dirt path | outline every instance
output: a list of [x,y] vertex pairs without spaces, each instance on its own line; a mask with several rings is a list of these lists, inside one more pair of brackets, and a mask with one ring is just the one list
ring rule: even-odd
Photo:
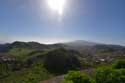
[[59,76],[52,78],[52,79],[39,82],[40,83],[59,83],[64,79],[64,75],[60,76]]
[[[40,83],[59,83],[64,79],[64,75],[60,75],[62,76],[58,76],[51,79],[39,82]],[[91,76],[92,74],[95,70],[94,68],[91,68],[89,69],[82,70],[80,71]]]

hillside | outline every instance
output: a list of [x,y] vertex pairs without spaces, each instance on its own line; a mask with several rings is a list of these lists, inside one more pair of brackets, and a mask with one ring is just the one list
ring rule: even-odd
[[125,58],[125,48],[124,46],[114,45],[98,44],[98,43],[83,41],[82,40],[78,41],[65,43],[52,44],[50,45],[42,44],[35,42],[23,42],[17,41],[12,43],[6,44],[0,44],[0,83],[11,83],[15,82],[22,83],[35,83],[52,78],[56,76],[61,75],[66,73],[70,70],[82,70],[84,71],[85,69],[89,70],[102,66],[109,65],[116,60]]

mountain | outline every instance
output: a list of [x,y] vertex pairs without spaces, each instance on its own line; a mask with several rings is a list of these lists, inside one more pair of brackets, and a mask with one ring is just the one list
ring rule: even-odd
[[0,44],[0,52],[4,52],[8,51],[8,48],[10,44]]
[[15,41],[17,42],[13,42],[9,47],[14,48],[21,48],[34,49],[38,49],[36,50],[41,49],[47,49],[49,47],[47,45],[38,43],[39,42],[25,42]]
[[118,45],[104,44],[93,42],[81,40],[76,40],[78,41],[67,42],[69,43],[63,43],[64,47],[77,50],[85,50],[86,49],[91,51],[98,50],[107,50],[112,52],[115,51],[113,52],[120,51],[124,51],[125,49],[125,47],[123,46]]
[[98,43],[87,41],[81,40],[77,40],[75,41],[65,43],[61,44],[65,47],[63,48],[70,49],[80,51],[86,51],[91,50],[92,47],[96,45],[101,45]]
[[37,50],[48,49],[49,47],[47,45],[38,43],[36,42],[27,42],[15,41],[15,42],[7,44],[0,44],[0,52],[6,52],[12,49],[18,48],[23,49],[30,49],[31,50],[32,49]]
[[75,40],[77,41],[74,41],[70,42],[64,44],[66,45],[76,47],[89,46],[93,46],[97,44],[99,43],[97,43],[88,41],[80,40]]
[[86,51],[84,50],[91,51],[97,50],[95,51],[100,50],[105,50],[103,49],[113,51],[113,50],[115,51],[119,50],[121,51],[122,49],[122,52],[125,48],[124,46],[116,45],[110,45],[98,43],[87,41],[82,40],[78,40],[76,41],[75,41],[64,43],[50,44],[52,45],[41,44],[37,42],[26,42],[16,41],[12,43],[8,44],[0,44],[0,52],[9,51],[10,49],[17,48],[33,49],[37,50],[52,49],[63,48],[67,49],[71,49],[79,51],[79,50],[81,51]]
[[[104,64],[110,64],[115,60],[119,59],[120,58],[125,58],[125,48],[124,46],[116,45],[111,45],[103,44],[92,42],[81,40],[76,40],[78,41],[74,41],[66,43],[60,43],[48,45],[46,44],[41,44],[37,42],[26,42],[16,41],[12,43],[6,44],[0,44],[0,63],[2,63],[2,67],[0,69],[1,70],[0,82],[4,80],[5,81],[1,83],[11,83],[15,82],[19,83],[24,83],[28,82],[31,83],[31,80],[33,81],[32,83],[37,83],[42,80],[49,79],[49,77],[64,73],[71,69],[81,69],[97,67]],[[41,77],[45,77],[45,79],[41,79]],[[9,82],[11,81],[9,80],[15,80],[13,81]],[[35,81],[33,80],[32,79],[35,79]]]

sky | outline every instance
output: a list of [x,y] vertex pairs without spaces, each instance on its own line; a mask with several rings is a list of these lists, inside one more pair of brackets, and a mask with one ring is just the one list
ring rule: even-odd
[[112,44],[116,44],[125,45],[125,0],[66,0],[63,9],[63,14],[59,15],[58,12],[49,7],[47,0],[0,0],[0,43],[4,42],[23,41],[36,41],[41,43],[45,43],[49,44],[50,43],[65,42],[77,40],[84,40],[102,43]]

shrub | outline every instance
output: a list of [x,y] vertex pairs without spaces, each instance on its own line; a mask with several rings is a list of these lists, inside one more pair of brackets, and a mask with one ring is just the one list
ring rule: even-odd
[[73,83],[73,81],[64,80],[60,83]]
[[8,76],[8,75],[10,71],[9,66],[5,63],[0,63],[0,78],[2,78]]
[[101,69],[97,69],[96,74],[96,79],[95,77],[96,83],[125,83],[125,74],[124,76],[123,71],[109,68],[99,68]]
[[117,60],[113,66],[113,67],[117,69],[121,69],[125,68],[125,59],[121,60]]
[[82,72],[76,71],[70,71],[64,78],[64,80],[65,78],[64,83],[92,83],[92,81],[87,75],[80,73]]

